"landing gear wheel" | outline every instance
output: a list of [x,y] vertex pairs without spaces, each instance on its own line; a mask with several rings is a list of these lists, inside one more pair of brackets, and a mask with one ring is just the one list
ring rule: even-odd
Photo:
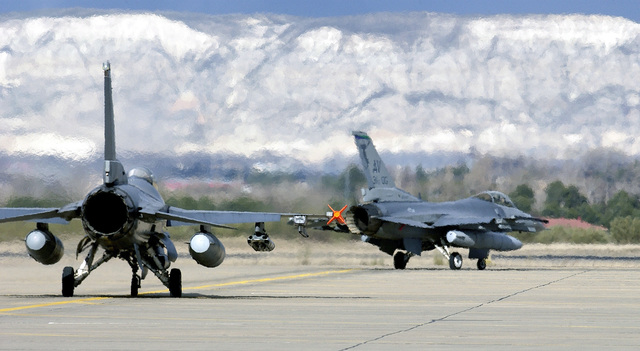
[[62,274],[62,295],[65,297],[72,297],[74,293],[75,282],[74,281],[74,268],[68,266],[64,268]]
[[408,261],[408,258],[406,254],[400,251],[398,251],[394,256],[394,268],[397,269],[405,269]]
[[486,267],[486,259],[482,258],[484,259],[479,259],[477,262],[477,266],[478,270],[484,270]]
[[138,295],[138,291],[141,286],[141,282],[139,277],[137,275],[133,275],[132,277],[131,286],[131,297],[137,297]]
[[449,261],[450,269],[454,270],[458,270],[462,267],[462,263],[463,261],[462,257],[459,253],[455,252],[450,255]]
[[181,271],[178,269],[173,268],[175,269],[171,269],[169,277],[169,287],[170,295],[173,297],[181,297],[182,295],[181,275]]

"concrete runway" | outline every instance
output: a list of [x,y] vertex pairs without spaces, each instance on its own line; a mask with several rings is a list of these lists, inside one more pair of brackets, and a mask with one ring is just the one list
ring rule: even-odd
[[306,350],[475,349],[509,350],[518,349],[637,349],[640,344],[640,272],[635,268],[590,267],[518,268],[491,267],[479,272],[467,262],[466,270],[452,271],[444,267],[411,269],[397,271],[389,267],[298,265],[235,265],[226,263],[216,269],[207,269],[183,258],[175,266],[182,269],[184,297],[173,299],[155,277],[149,276],[142,282],[141,297],[129,298],[130,269],[123,261],[113,261],[97,270],[76,289],[76,296],[69,298],[60,297],[60,278],[63,265],[43,266],[26,257],[0,258],[0,349],[97,350],[129,349]]

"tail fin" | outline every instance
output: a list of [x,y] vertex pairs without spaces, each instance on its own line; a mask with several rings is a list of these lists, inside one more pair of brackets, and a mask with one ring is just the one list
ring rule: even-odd
[[123,166],[116,158],[115,133],[115,127],[113,106],[110,67],[110,62],[108,61],[103,63],[104,79],[105,114],[105,141],[104,156],[105,164],[103,182],[108,185],[123,184],[127,182],[127,180]]
[[355,143],[358,148],[361,160],[369,186],[369,191],[363,190],[363,199],[365,202],[374,201],[422,201],[400,189],[396,188],[394,181],[384,164],[374,146],[371,138],[364,132],[358,131],[354,131]]
[[369,189],[372,189],[377,187],[390,188],[394,188],[395,184],[393,180],[374,146],[371,138],[364,132],[357,131],[352,132],[355,138],[355,143],[358,148],[361,160],[368,183]]
[[104,87],[105,109],[105,141],[104,156],[105,160],[116,160],[115,139],[115,127],[113,107],[112,93],[110,69],[110,62],[108,61],[103,63],[104,77]]

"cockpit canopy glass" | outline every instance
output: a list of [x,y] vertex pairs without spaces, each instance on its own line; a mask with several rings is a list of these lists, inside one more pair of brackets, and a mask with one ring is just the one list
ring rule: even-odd
[[488,191],[481,193],[474,196],[476,198],[503,206],[507,207],[516,208],[516,207],[507,195],[497,191]]
[[148,169],[144,167],[137,167],[139,168],[135,168],[131,169],[128,173],[128,178],[134,177],[142,179],[153,185],[154,184],[154,180],[153,173]]

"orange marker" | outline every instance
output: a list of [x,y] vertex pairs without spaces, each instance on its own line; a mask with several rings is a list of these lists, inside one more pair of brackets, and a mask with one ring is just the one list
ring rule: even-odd
[[329,224],[333,221],[336,220],[341,224],[346,224],[346,222],[343,216],[342,217],[342,213],[347,207],[347,205],[344,206],[340,211],[336,211],[329,205],[328,205],[331,210],[332,210],[333,214],[331,218],[327,223],[328,224]]

